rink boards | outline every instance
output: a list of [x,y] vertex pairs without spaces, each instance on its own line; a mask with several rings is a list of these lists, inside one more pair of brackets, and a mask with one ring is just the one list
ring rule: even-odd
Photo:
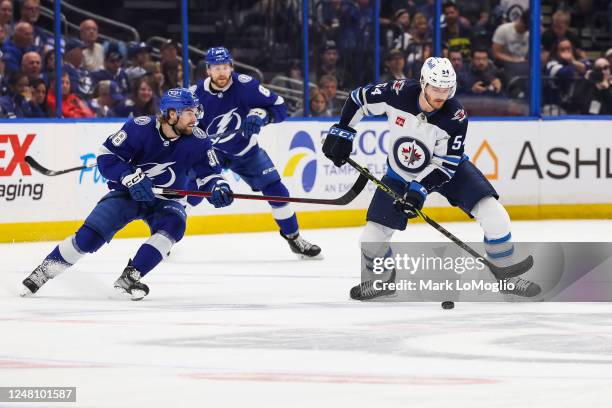
[[[611,121],[556,120],[548,121],[470,121],[465,151],[496,188],[513,219],[576,218],[610,218],[612,214],[612,154]],[[55,177],[46,177],[36,173],[22,160],[25,155],[30,155],[50,169],[61,169],[92,163],[103,140],[120,129],[122,122],[70,122],[4,123],[0,134],[0,242],[62,238],[74,231],[107,189],[104,180],[95,168]],[[259,137],[259,143],[267,150],[293,196],[334,198],[343,195],[358,176],[348,165],[338,170],[321,153],[321,141],[332,121],[289,121],[266,127]],[[218,210],[204,203],[189,212],[188,233],[208,233],[270,230],[275,228],[266,202],[238,201],[228,208]],[[365,210],[373,193],[373,187],[369,184],[365,191],[351,204],[342,207],[295,204],[302,227],[309,228],[359,225],[365,223]],[[385,173],[388,136],[386,121],[367,121],[359,124],[353,155],[354,160],[368,167],[379,179]],[[433,193],[427,200],[428,214],[442,221],[468,220],[466,215],[454,208],[450,208],[443,197]],[[225,176],[236,192],[250,192],[249,186],[236,175],[227,170]],[[139,236],[147,233],[146,227],[139,221],[127,228],[120,236]]]

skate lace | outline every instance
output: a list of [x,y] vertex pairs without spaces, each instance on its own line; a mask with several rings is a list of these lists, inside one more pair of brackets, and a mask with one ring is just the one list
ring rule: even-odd
[[36,269],[29,277],[37,286],[41,286],[45,283],[46,283],[49,278],[47,276],[44,272],[44,271],[40,269]]
[[300,249],[301,251],[305,251],[309,250],[312,246],[312,244],[307,241],[300,236],[297,236],[293,241]]
[[362,296],[367,297],[373,296],[376,292],[375,288],[373,286],[373,282],[371,281],[366,281],[368,282],[363,282],[360,284],[360,288],[362,295]]
[[134,268],[132,267],[127,270],[126,278],[132,283],[137,282],[139,281],[141,277],[139,272]]

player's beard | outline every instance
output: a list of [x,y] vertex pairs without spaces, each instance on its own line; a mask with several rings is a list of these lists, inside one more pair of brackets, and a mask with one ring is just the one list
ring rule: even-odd
[[228,84],[230,79],[229,75],[228,77],[223,77],[211,78],[213,84],[216,88],[221,89],[225,88]]

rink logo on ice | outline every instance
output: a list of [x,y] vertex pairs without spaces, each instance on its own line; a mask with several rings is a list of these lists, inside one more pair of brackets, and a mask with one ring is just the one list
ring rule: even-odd
[[498,157],[486,139],[485,139],[479,147],[474,156],[472,160],[473,164],[477,166],[483,173],[487,179],[492,180],[497,180],[499,177],[499,161]]
[[420,172],[427,166],[430,161],[431,155],[428,149],[421,141],[408,137],[402,137],[396,141],[393,148],[394,156],[394,160],[401,169],[408,172]]
[[296,173],[301,174],[301,183],[305,192],[310,192],[313,188],[316,180],[317,168],[316,152],[313,140],[307,131],[299,131],[292,138],[289,149],[290,157],[284,168],[283,177],[293,177]]

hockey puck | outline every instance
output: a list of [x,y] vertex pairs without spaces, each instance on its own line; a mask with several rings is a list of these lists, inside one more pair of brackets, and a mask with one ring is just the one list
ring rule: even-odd
[[453,301],[445,301],[441,303],[442,308],[445,309],[453,309],[455,305]]

